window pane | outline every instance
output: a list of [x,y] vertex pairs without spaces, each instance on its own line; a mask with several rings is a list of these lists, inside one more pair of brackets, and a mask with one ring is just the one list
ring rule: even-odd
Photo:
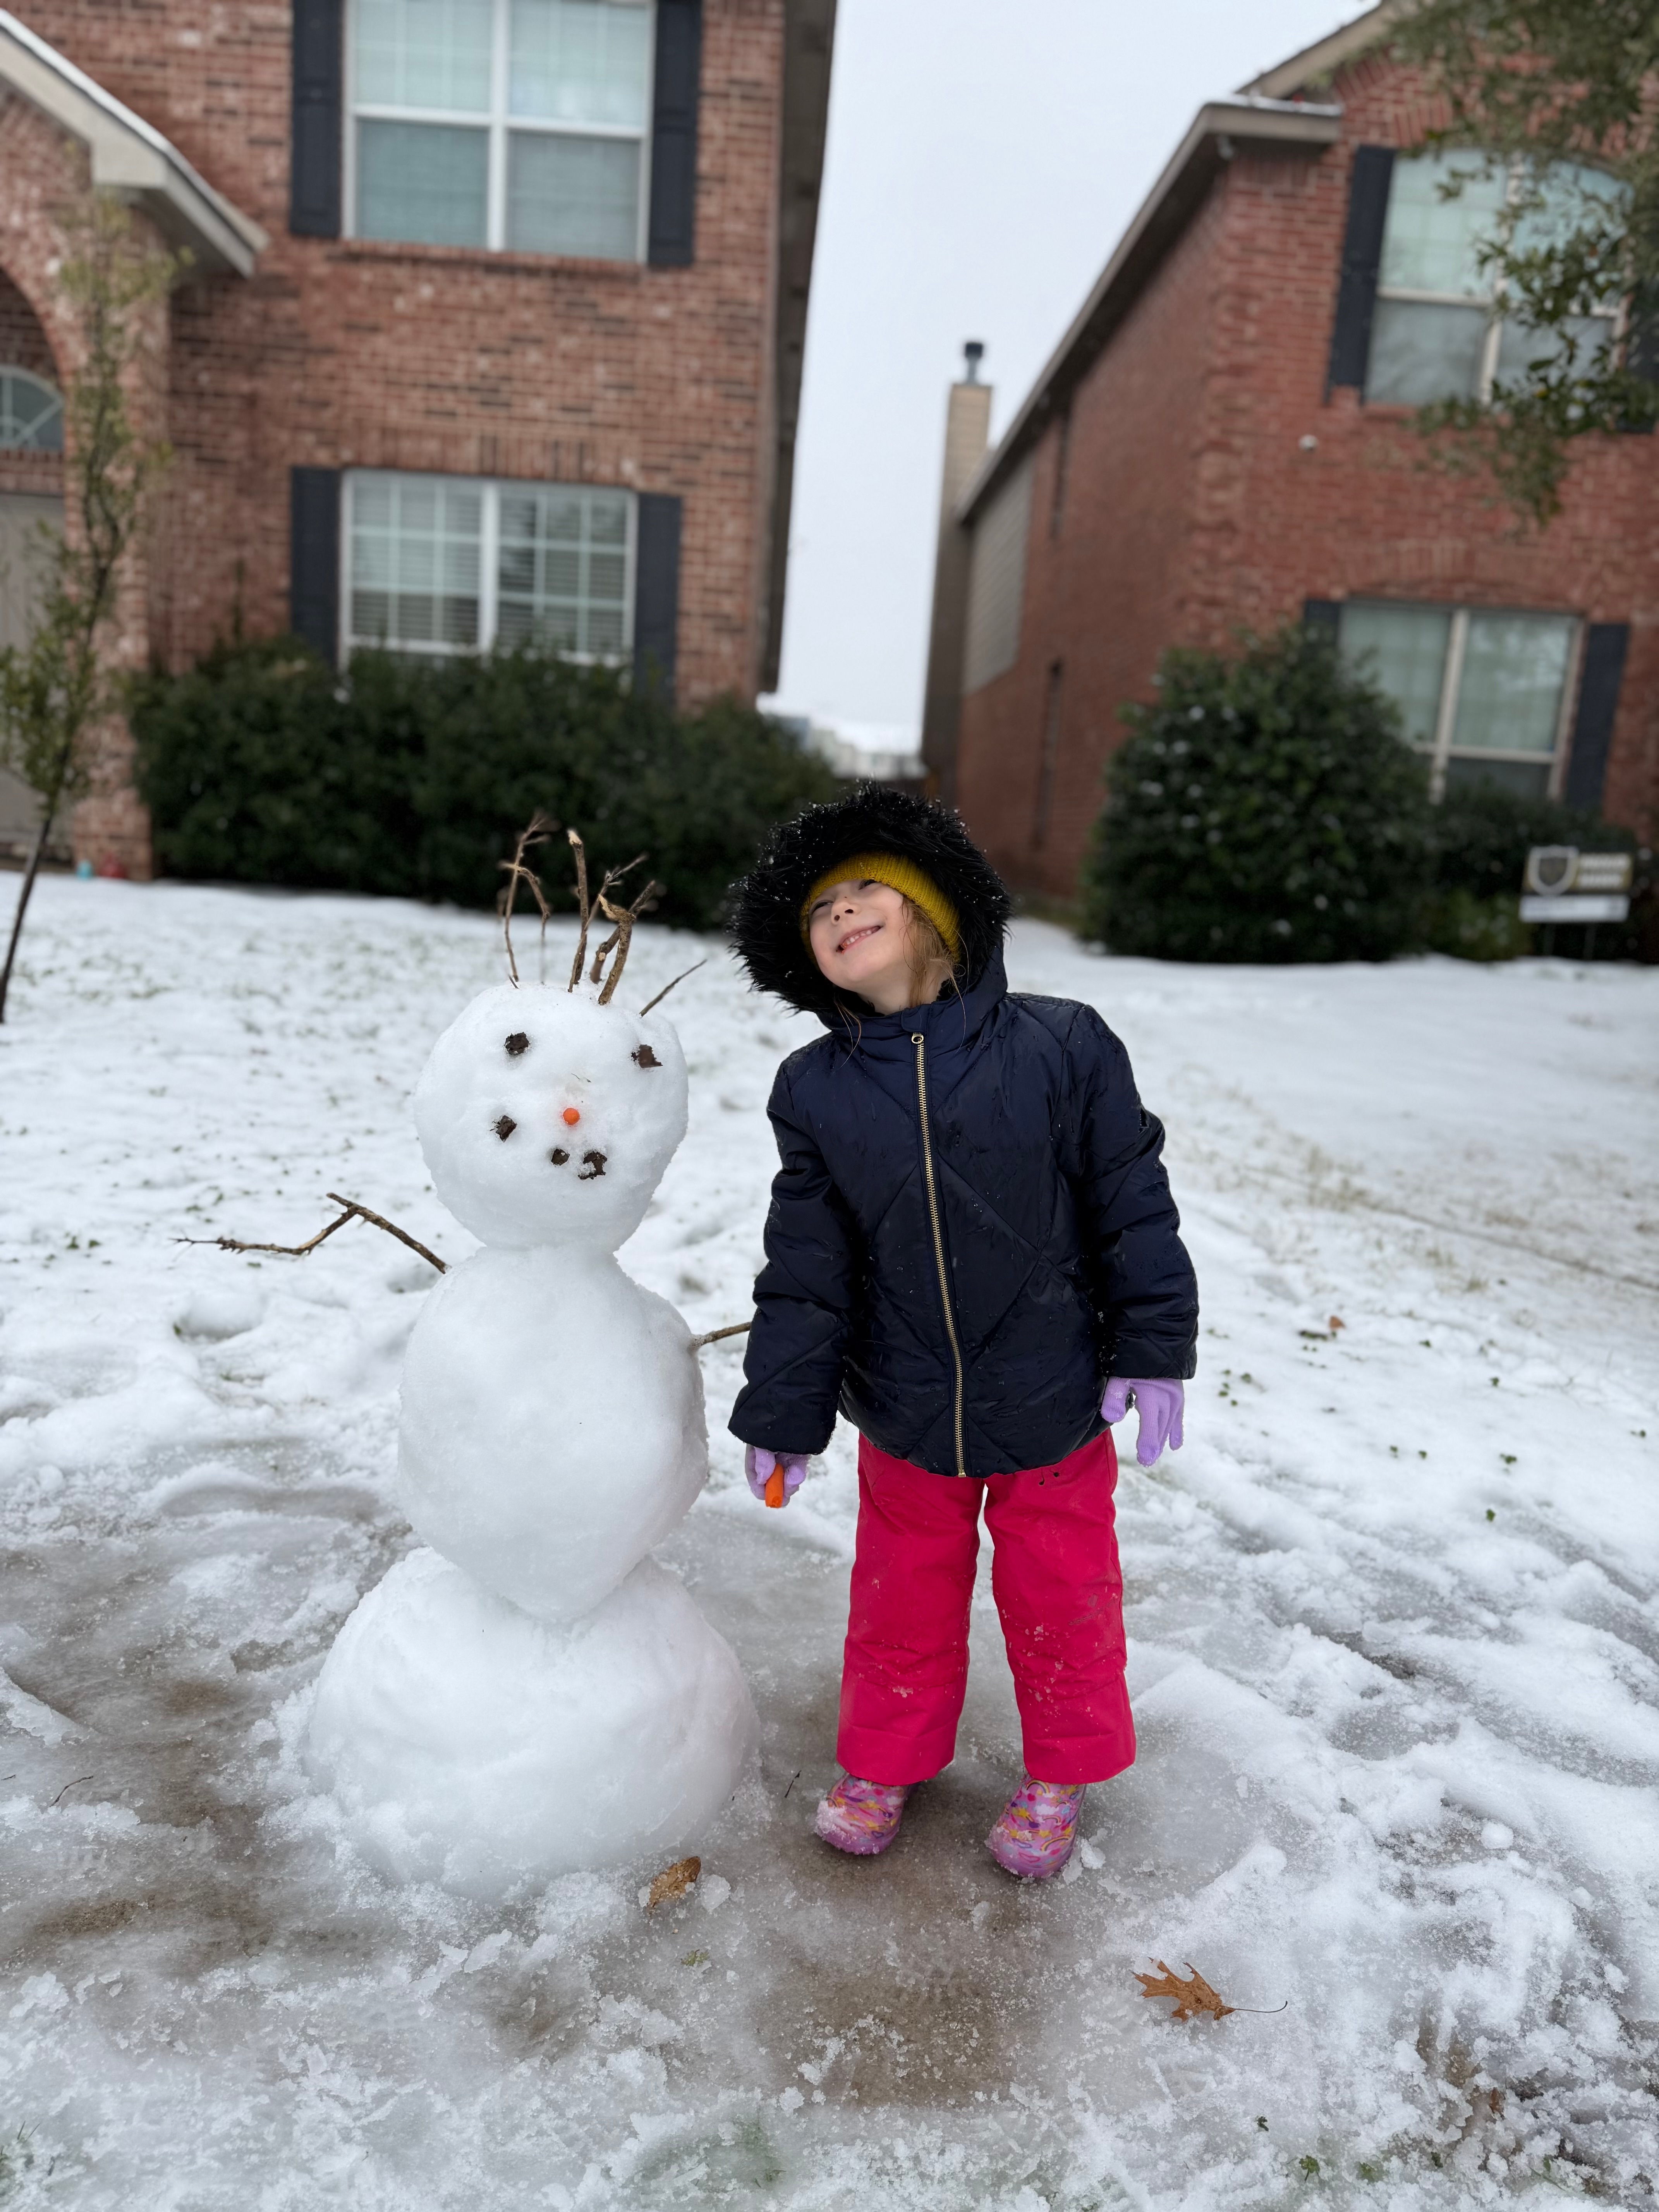
[[1508,614],[1472,614],[1451,743],[1454,747],[1553,752],[1573,629],[1571,618]]
[[520,250],[621,260],[638,258],[638,191],[641,154],[639,142],[514,132],[509,142],[507,246]]
[[1446,763],[1446,783],[1448,787],[1486,783],[1522,798],[1534,799],[1547,797],[1550,770],[1547,764],[1538,765],[1452,757]]
[[353,643],[474,648],[478,643],[478,607],[483,496],[477,484],[385,474],[363,474],[352,477],[349,624]]
[[1433,743],[1451,622],[1449,610],[1351,602],[1343,608],[1340,632],[1342,655],[1379,686],[1400,709],[1404,732],[1409,742],[1426,747]]
[[358,125],[357,234],[362,237],[441,245],[480,246],[486,245],[488,131],[451,127],[364,121]]
[[1380,299],[1376,303],[1365,398],[1378,403],[1422,405],[1443,398],[1472,395],[1478,386],[1488,319],[1484,309],[1428,305]]
[[1604,171],[1584,164],[1559,161],[1527,178],[1524,188],[1526,200],[1541,194],[1541,204],[1524,204],[1514,225],[1514,245],[1517,251],[1528,252],[1557,246],[1582,228],[1600,227],[1610,218],[1621,221],[1629,200],[1629,187]]
[[1600,348],[1613,338],[1613,324],[1609,317],[1588,317],[1571,319],[1564,331],[1534,330],[1513,321],[1505,321],[1501,331],[1495,378],[1498,384],[1523,385],[1529,381],[1530,365],[1539,361],[1553,365],[1564,352],[1571,351],[1572,371],[1582,376],[1595,372]]
[[[1480,156],[1467,152],[1396,156],[1393,167],[1380,276],[1382,286],[1483,297],[1491,292],[1490,278],[1480,268],[1477,248],[1482,238],[1489,238],[1504,201],[1504,176],[1480,173]],[[1466,179],[1455,198],[1443,198],[1443,188],[1458,176]]]
[[487,112],[489,106],[493,0],[356,0],[355,95],[357,104]]
[[616,4],[616,0],[512,0],[509,110],[514,115],[573,123],[605,124],[643,129],[647,121],[652,57],[652,11],[646,4]]
[[63,410],[60,398],[52,387],[21,369],[0,370],[0,448],[21,448],[60,453],[63,447]]
[[625,550],[629,504],[627,494],[552,489],[526,493],[517,488],[502,498],[499,569],[499,642],[505,646],[534,643],[546,649],[615,658],[626,651],[629,626]]

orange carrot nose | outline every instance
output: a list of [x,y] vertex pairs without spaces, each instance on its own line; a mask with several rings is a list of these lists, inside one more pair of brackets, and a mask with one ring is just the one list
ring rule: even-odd
[[781,1508],[785,1503],[785,1480],[783,1468],[778,1465],[767,1479],[764,1494],[766,1505],[769,1508]]
[[567,1125],[573,1126],[579,1122],[580,1116],[579,1109],[573,1107],[567,1107],[562,1113],[562,1120]]

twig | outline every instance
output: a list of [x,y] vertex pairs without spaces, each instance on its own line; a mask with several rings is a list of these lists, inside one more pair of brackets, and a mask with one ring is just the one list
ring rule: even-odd
[[787,1802],[788,1796],[792,1790],[795,1781],[799,1779],[802,1770],[796,1770],[784,1792],[781,1803]]
[[640,1010],[640,1018],[652,1012],[675,988],[707,963],[707,956],[677,976],[660,991]]
[[567,830],[568,840],[574,851],[577,876],[576,895],[580,908],[580,933],[568,988],[572,993],[580,979],[586,952],[590,920],[586,854],[582,839],[573,827]]
[[331,1192],[325,1194],[331,1201],[344,1210],[305,1243],[288,1248],[276,1243],[248,1242],[225,1237],[210,1238],[176,1237],[173,1241],[192,1245],[210,1245],[223,1250],[239,1252],[264,1252],[284,1256],[306,1256],[355,1217],[387,1233],[419,1255],[441,1274],[447,1272],[446,1263],[425,1245],[392,1222],[359,1203]]
[[738,1324],[728,1325],[694,1337],[691,1340],[691,1350],[697,1351],[717,1341],[748,1332],[752,1327],[751,1321]]
[[536,872],[524,866],[526,853],[545,842],[556,825],[546,814],[538,811],[518,838],[513,859],[497,863],[508,877],[499,900],[510,980],[516,988],[520,979],[509,931],[518,885],[521,881],[527,884],[542,916],[544,957],[546,924],[550,911]]
[[50,1803],[48,1809],[54,1808],[61,1801],[62,1796],[70,1790],[96,1778],[94,1775],[88,1775],[66,1783]]
[[[615,956],[599,995],[599,1004],[608,1004],[623,975],[631,943],[632,931],[638,917],[666,887],[653,880],[648,882],[629,907],[620,909],[611,903],[601,890],[599,903],[607,918],[614,921],[617,928],[609,944],[616,948]],[[593,980],[598,981],[597,962]]]

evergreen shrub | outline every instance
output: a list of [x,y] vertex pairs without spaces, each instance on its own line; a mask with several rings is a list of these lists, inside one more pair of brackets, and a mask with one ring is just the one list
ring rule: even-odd
[[772,824],[842,789],[832,772],[767,718],[724,700],[687,715],[632,691],[619,673],[528,652],[441,659],[364,652],[338,674],[300,641],[289,639],[222,647],[183,676],[150,675],[135,686],[131,707],[141,794],[152,811],[157,864],[179,877],[396,894],[483,907],[494,902],[517,832],[539,808],[581,832],[597,867],[647,854],[649,872],[666,885],[657,918],[701,928],[719,924],[727,884],[747,867]]
[[1412,945],[1431,862],[1425,766],[1401,738],[1395,708],[1375,686],[1341,662],[1330,639],[1297,625],[1246,644],[1237,655],[1177,648],[1163,656],[1155,703],[1124,708],[1131,737],[1107,765],[1107,796],[1081,884],[1084,931],[1115,951],[1176,959],[1275,963],[1389,958]]

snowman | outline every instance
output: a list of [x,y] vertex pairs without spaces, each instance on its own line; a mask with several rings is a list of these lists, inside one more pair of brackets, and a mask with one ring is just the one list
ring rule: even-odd
[[414,1095],[417,1134],[439,1197],[483,1244],[428,1294],[403,1366],[398,1449],[400,1502],[423,1542],[364,1598],[342,1629],[320,1675],[303,1750],[308,1773],[337,1799],[353,1842],[384,1873],[493,1901],[562,1874],[679,1852],[695,1844],[730,1802],[757,1738],[754,1711],[736,1659],[677,1579],[648,1555],[688,1511],[708,1477],[708,1437],[695,1342],[678,1312],[623,1272],[615,1253],[639,1224],[687,1125],[687,1072],[678,1035],[665,1017],[614,1004],[635,912],[598,901],[617,927],[583,980],[588,916],[584,873],[582,933],[568,986],[520,982],[507,944],[512,981],[481,993],[436,1042]]

